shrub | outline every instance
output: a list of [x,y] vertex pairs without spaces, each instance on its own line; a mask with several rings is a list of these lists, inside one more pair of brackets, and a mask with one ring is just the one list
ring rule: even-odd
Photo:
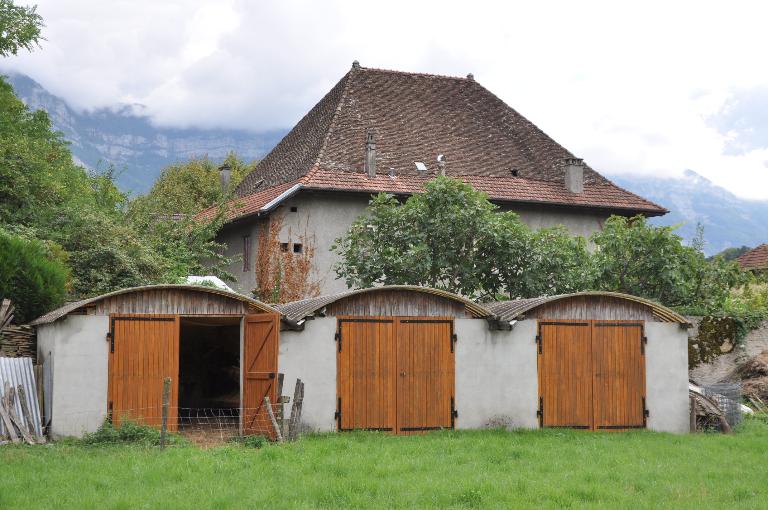
[[[86,445],[96,445],[115,444],[120,443],[124,444],[129,443],[146,446],[156,446],[160,444],[160,431],[152,427],[134,422],[129,420],[124,420],[118,428],[106,419],[97,431],[86,435],[82,438],[81,442]],[[181,444],[185,443],[184,439],[180,436],[176,434],[167,434],[166,439],[167,444]]]
[[16,307],[15,322],[27,322],[62,304],[65,298],[70,275],[68,269],[63,262],[53,256],[53,248],[38,240],[15,235],[0,229],[0,297],[10,298]]
[[246,447],[253,448],[262,448],[268,444],[268,440],[264,436],[256,435],[247,435],[243,436],[235,436],[229,439],[229,442],[239,444]]

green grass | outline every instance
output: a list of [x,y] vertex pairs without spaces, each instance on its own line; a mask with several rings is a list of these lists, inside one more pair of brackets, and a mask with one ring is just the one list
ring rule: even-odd
[[501,508],[534,506],[548,508],[766,508],[768,504],[768,424],[751,419],[734,435],[703,434],[680,436],[647,432],[627,433],[593,433],[564,430],[506,432],[502,431],[441,432],[422,436],[398,437],[374,433],[332,434],[306,437],[295,443],[256,449],[234,444],[203,450],[191,445],[177,445],[162,451],[156,448],[125,445],[87,446],[72,442],[33,447],[25,446],[0,447],[0,508],[131,508]]

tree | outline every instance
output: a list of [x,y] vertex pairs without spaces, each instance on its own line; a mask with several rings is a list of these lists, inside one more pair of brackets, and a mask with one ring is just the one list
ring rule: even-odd
[[28,239],[0,229],[0,298],[10,298],[16,307],[15,320],[20,323],[32,320],[64,302],[69,278],[69,270],[61,259],[61,251],[55,247],[34,239]]
[[722,306],[731,289],[743,282],[743,275],[736,264],[719,257],[708,262],[701,249],[701,231],[691,247],[684,245],[681,237],[674,233],[675,227],[651,226],[642,215],[631,218],[613,216],[605,222],[603,230],[594,234],[591,239],[596,246],[593,261],[596,289],[622,292],[652,299],[668,306],[710,309]]
[[488,298],[500,293],[513,297],[525,297],[577,290],[586,284],[589,264],[584,241],[572,238],[565,229],[557,228],[533,232],[512,212],[498,212],[498,207],[489,202],[486,195],[461,181],[445,177],[438,177],[426,184],[425,193],[412,195],[403,205],[391,195],[380,194],[372,200],[365,215],[355,221],[346,234],[337,240],[332,248],[343,257],[335,269],[338,277],[344,278],[348,286],[362,288],[383,284],[404,284],[425,285],[477,298]]
[[32,51],[42,37],[41,32],[44,25],[42,17],[36,11],[36,6],[16,6],[12,0],[0,0],[0,56],[6,57],[10,55],[16,55],[20,49]]

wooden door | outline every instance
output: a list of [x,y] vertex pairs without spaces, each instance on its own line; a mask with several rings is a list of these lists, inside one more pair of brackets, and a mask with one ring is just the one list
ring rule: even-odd
[[449,319],[421,318],[402,318],[398,320],[397,337],[397,432],[403,434],[448,428],[452,428],[452,423],[454,380],[454,353],[453,322]]
[[337,381],[338,395],[337,426],[340,431],[359,429],[386,431],[394,431],[396,426],[396,382],[395,319],[390,317],[343,317],[338,319],[337,343]]
[[112,315],[110,320],[108,398],[110,415],[114,424],[118,425],[123,421],[129,419],[149,425],[159,427],[162,421],[162,395],[164,378],[170,377],[172,381],[168,419],[168,430],[176,431],[178,422],[179,329],[179,316],[161,315]]
[[264,396],[268,397],[273,405],[277,403],[277,384],[279,333],[279,316],[275,314],[255,314],[245,316],[243,336],[242,383],[242,405],[241,414],[243,434],[248,435],[261,435],[274,439],[275,433],[264,404]]
[[619,430],[645,427],[645,364],[643,323],[616,321],[594,321],[593,326],[593,357],[594,379],[593,386],[594,428],[598,430]]
[[592,364],[592,344],[591,323],[587,321],[569,323],[540,321],[539,326],[538,344],[539,402],[539,419],[541,427],[564,427],[586,429],[592,428],[593,419],[592,388],[593,375]]

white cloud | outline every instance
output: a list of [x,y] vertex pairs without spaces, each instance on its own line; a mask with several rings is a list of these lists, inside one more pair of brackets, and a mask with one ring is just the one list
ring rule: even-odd
[[122,102],[143,104],[156,123],[163,125],[242,128],[258,130],[292,126],[346,71],[355,58],[365,66],[462,75],[473,71],[477,80],[605,174],[625,172],[677,175],[690,168],[745,197],[768,198],[768,147],[753,147],[738,153],[727,150],[730,133],[719,131],[711,121],[735,92],[768,85],[768,69],[761,64],[767,36],[763,26],[768,10],[763,2],[716,3],[698,2],[504,2],[390,1],[386,2],[324,1],[248,2],[244,0],[132,1],[37,0],[46,24],[44,49],[9,60],[4,64],[26,73],[79,108],[94,108]]

